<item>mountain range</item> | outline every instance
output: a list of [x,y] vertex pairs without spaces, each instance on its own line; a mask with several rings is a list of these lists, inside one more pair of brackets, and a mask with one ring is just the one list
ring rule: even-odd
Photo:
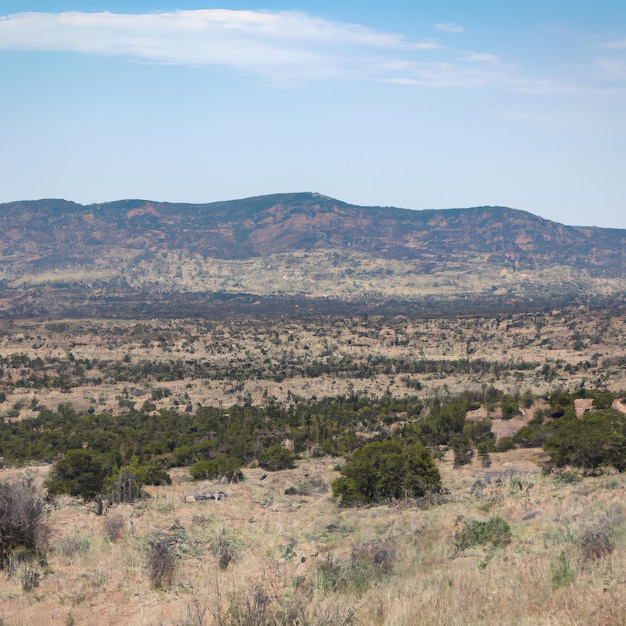
[[247,310],[274,313],[283,309],[400,312],[407,310],[464,310],[550,306],[565,302],[588,304],[590,300],[622,299],[626,282],[626,230],[567,226],[507,207],[426,210],[355,206],[316,193],[292,193],[205,204],[181,204],[132,199],[86,206],[63,200],[38,200],[0,204],[0,314],[4,316],[63,315],[141,316],[223,314]]

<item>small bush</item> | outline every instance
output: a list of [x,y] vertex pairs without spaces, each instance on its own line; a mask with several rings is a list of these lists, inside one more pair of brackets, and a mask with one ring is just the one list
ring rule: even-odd
[[343,570],[342,566],[331,554],[327,554],[325,559],[317,563],[314,582],[314,586],[321,591],[326,592],[333,592],[338,590],[343,576]]
[[392,573],[397,561],[397,548],[392,539],[353,547],[350,557],[343,560],[339,560],[329,554],[317,566],[314,586],[321,591],[330,592],[338,591],[342,592],[349,591],[361,593],[365,592],[373,582],[379,581]]
[[502,419],[506,420],[511,419],[516,416],[520,414],[519,405],[511,396],[506,395],[502,397],[501,405],[502,415]]
[[565,551],[561,551],[557,563],[551,564],[552,580],[553,589],[556,589],[560,587],[566,587],[575,582],[575,575],[570,566],[569,559]]
[[236,559],[240,552],[244,547],[242,543],[233,537],[229,535],[225,529],[222,529],[219,536],[216,541],[213,542],[212,549],[218,560],[218,565],[221,570],[226,570],[231,562]]
[[123,503],[131,503],[140,499],[146,495],[140,488],[144,485],[168,485],[172,482],[168,473],[156,464],[142,465],[133,464],[119,469],[115,469],[111,476],[108,476],[103,482],[103,488],[104,492],[108,493],[111,501],[116,504]]
[[0,484],[0,567],[6,566],[7,561],[16,549],[27,549],[40,558],[47,552],[49,534],[49,529],[45,521],[45,504],[43,496],[33,483],[32,479],[24,479],[9,483]]
[[367,590],[372,582],[380,580],[384,577],[392,573],[397,560],[396,553],[396,547],[393,541],[387,541],[383,542],[376,542],[359,546],[353,548],[351,554],[349,575],[351,587],[356,590],[362,592]]
[[39,586],[40,579],[44,573],[44,564],[32,550],[20,548],[11,553],[5,565],[6,570],[10,578],[19,580],[24,591],[29,592],[34,588]]
[[479,459],[481,462],[482,467],[487,468],[491,466],[491,459],[490,452],[493,448],[493,441],[484,441],[479,443],[477,447]]
[[77,555],[84,556],[88,553],[91,546],[90,538],[86,536],[82,537],[79,537],[74,534],[69,534],[57,540],[54,546],[55,552],[71,560]]
[[614,549],[614,530],[607,525],[600,525],[586,530],[580,538],[580,545],[582,552],[582,556],[585,561],[595,560],[612,553]]
[[147,465],[143,465],[131,468],[135,473],[140,484],[143,485],[149,485],[156,486],[171,485],[172,481],[170,475],[161,467],[159,467],[155,462]]
[[199,461],[190,467],[190,474],[194,480],[215,480],[224,477],[230,482],[235,481],[241,472],[239,463],[236,458],[223,455],[219,455],[216,459],[212,459]]
[[233,599],[226,617],[227,623],[239,626],[265,626],[272,623],[278,623],[270,618],[269,610],[270,606],[270,598],[262,586],[257,585],[248,596],[242,599]]
[[452,438],[451,443],[454,457],[454,467],[458,468],[471,463],[473,455],[473,451],[471,443],[467,437],[462,436],[459,436]]
[[502,547],[510,543],[512,536],[510,528],[507,522],[499,516],[495,516],[484,522],[474,520],[466,523],[466,527],[456,538],[457,549],[461,550],[478,545],[489,545],[494,548]]
[[274,444],[260,451],[258,458],[258,464],[264,469],[270,471],[276,471],[293,468],[296,455],[292,452],[280,444]]
[[39,586],[39,581],[41,576],[40,565],[34,561],[31,561],[24,563],[19,576],[23,591],[29,592],[34,588]]
[[148,566],[150,578],[153,588],[160,589],[171,586],[174,577],[176,564],[176,556],[169,542],[166,538],[160,538],[154,540],[151,544],[151,549]]
[[498,440],[495,446],[495,452],[505,452],[515,448],[515,443],[512,437],[505,436]]
[[111,541],[114,542],[122,538],[124,535],[126,527],[126,522],[123,516],[113,512],[104,519],[104,531]]

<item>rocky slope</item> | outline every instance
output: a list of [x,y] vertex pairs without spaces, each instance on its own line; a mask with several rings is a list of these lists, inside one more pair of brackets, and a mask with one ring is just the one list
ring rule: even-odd
[[484,298],[524,296],[528,300],[553,296],[619,294],[626,276],[626,230],[574,227],[552,222],[525,212],[501,207],[416,211],[387,207],[358,207],[314,193],[281,194],[201,205],[129,200],[85,206],[63,200],[24,201],[0,205],[0,306],[5,314],[64,314],[95,298],[110,305],[112,299],[131,300],[146,314],[144,305],[165,294],[251,294],[255,296],[325,298],[347,301],[418,301],[426,296],[438,298]]

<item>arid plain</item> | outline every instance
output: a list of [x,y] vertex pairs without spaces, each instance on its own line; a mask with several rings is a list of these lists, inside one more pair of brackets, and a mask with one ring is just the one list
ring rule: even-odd
[[[114,505],[98,517],[95,504],[62,495],[47,505],[50,549],[45,565],[35,572],[36,585],[23,584],[33,573],[17,567],[0,575],[0,614],[3,624],[198,624],[619,624],[625,613],[626,562],[623,506],[626,481],[616,473],[584,477],[575,472],[542,474],[548,455],[540,448],[521,448],[492,453],[488,468],[475,459],[468,465],[454,468],[452,451],[444,452],[438,461],[444,493],[421,500],[403,500],[377,506],[343,509],[332,496],[331,487],[343,458],[302,454],[294,469],[268,473],[254,463],[243,469],[243,480],[236,484],[192,481],[187,468],[171,468],[172,485],[145,488],[148,497],[131,504]],[[3,322],[1,332],[3,420],[20,421],[68,403],[78,412],[121,414],[127,410],[191,412],[202,406],[289,404],[293,399],[360,394],[446,399],[467,389],[487,394],[490,387],[528,400],[515,417],[504,420],[498,403],[482,403],[467,419],[489,419],[498,439],[527,424],[553,391],[573,392],[583,387],[621,393],[626,387],[626,317],[615,311],[578,308],[519,314],[428,318],[359,316],[351,317],[206,320],[53,320]],[[461,549],[458,537],[469,522],[496,516],[508,521],[512,539],[500,550],[483,545]],[[150,544],[164,535],[177,550],[170,580],[157,590],[151,582]],[[47,464],[2,469],[4,480],[30,475],[39,484],[51,467]],[[611,550],[598,555],[588,553],[597,533],[611,534]],[[225,495],[218,501],[189,498],[218,492]],[[399,413],[392,430],[407,420]]]

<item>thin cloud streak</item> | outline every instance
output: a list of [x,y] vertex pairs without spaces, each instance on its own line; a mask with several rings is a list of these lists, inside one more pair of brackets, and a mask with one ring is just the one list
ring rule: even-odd
[[[71,12],[59,13],[17,13],[0,20],[0,50],[64,51],[120,57],[140,62],[198,67],[227,66],[242,72],[263,77],[281,86],[289,86],[303,81],[321,79],[368,80],[435,87],[458,87],[462,88],[511,83],[510,68],[499,64],[495,55],[468,53],[447,48],[435,41],[412,42],[401,34],[381,32],[360,25],[334,22],[299,12],[266,12],[208,9],[145,14],[128,14]],[[459,25],[446,24],[458,32]]]
[[461,26],[450,22],[445,23],[437,23],[433,25],[433,28],[447,32],[458,33],[465,32],[465,28]]
[[0,21],[0,49],[13,50],[67,51],[105,55],[115,55],[162,64],[197,66],[224,65],[279,81],[347,76],[362,77],[367,75],[366,67],[378,56],[400,53],[406,54],[434,50],[443,47],[434,41],[412,42],[399,34],[381,32],[358,25],[337,23],[297,12],[264,12],[209,9],[135,15],[125,14],[69,12],[56,14],[48,13],[21,13],[11,15]]
[[[288,87],[310,80],[342,80],[371,81],[427,87],[483,88],[496,86],[509,90],[539,93],[554,89],[555,81],[521,76],[519,67],[501,62],[496,55],[446,47],[434,40],[415,42],[401,34],[378,31],[361,25],[331,21],[301,12],[280,12],[218,9],[204,9],[142,14],[89,13],[76,11],[59,13],[26,12],[0,17],[0,50],[61,51],[120,57],[134,62],[197,67],[229,67],[244,74],[261,77],[280,87]],[[463,32],[463,27],[453,23],[434,24],[439,31]]]

